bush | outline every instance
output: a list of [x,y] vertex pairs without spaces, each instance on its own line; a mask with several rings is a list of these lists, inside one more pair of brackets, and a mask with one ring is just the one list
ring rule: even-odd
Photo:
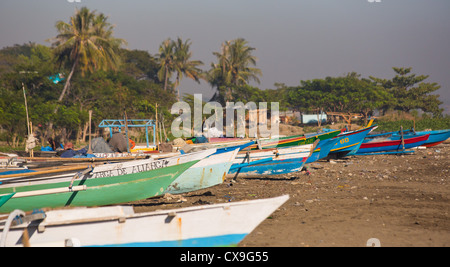
[[[419,118],[415,123],[415,131],[423,131],[428,129],[433,130],[437,130],[450,129],[450,116],[446,116],[442,118]],[[379,127],[378,126],[377,131],[384,132],[399,131],[401,126],[403,126],[403,129],[411,129],[414,125],[414,120],[397,120],[393,121],[380,119],[380,120],[375,121]]]

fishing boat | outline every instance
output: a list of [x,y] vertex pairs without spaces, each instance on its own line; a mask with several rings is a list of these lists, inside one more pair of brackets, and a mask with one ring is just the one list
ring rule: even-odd
[[180,154],[166,158],[154,159],[152,158],[105,164],[95,165],[86,165],[70,166],[59,168],[53,168],[49,170],[37,171],[18,171],[8,174],[0,175],[0,188],[10,188],[24,186],[28,186],[49,183],[57,183],[66,182],[68,183],[74,179],[87,179],[109,177],[135,173],[152,170],[189,162],[195,160],[202,160],[218,151],[215,149],[209,149],[187,154]]
[[358,151],[355,155],[361,155],[366,153],[387,152],[392,151],[401,152],[411,148],[417,147],[423,145],[428,139],[430,135],[428,134],[426,135],[420,136],[404,139],[397,140],[377,141],[376,139],[368,142],[364,142],[360,147]]
[[165,191],[165,193],[178,194],[204,189],[210,187],[223,183],[225,177],[233,163],[236,156],[240,149],[236,148],[235,150],[226,152],[213,154],[198,162],[182,174],[173,182],[169,186]]
[[275,138],[267,139],[261,139],[260,142],[259,147],[256,145],[251,146],[251,149],[260,149],[277,148],[297,146],[312,144],[317,140],[321,140],[322,141],[333,138],[340,134],[342,130],[333,130],[331,131],[318,133],[314,133],[303,135],[299,135],[284,137]]
[[19,159],[17,154],[7,153],[1,153],[0,151],[0,173],[12,170],[18,169],[22,169],[22,164],[23,166],[24,160],[23,159]]
[[351,155],[357,152],[365,137],[373,130],[378,127],[375,125],[356,130],[357,131],[344,132],[338,135],[340,139],[333,147],[330,151],[328,158],[334,158],[343,157],[347,155]]
[[341,136],[339,137],[323,140],[321,140],[318,144],[312,155],[307,159],[306,164],[310,163],[326,158],[329,154],[332,148],[343,139],[345,138],[345,136]]
[[187,208],[139,213],[135,213],[131,206],[115,206],[92,208],[80,208],[45,211],[27,215],[22,211],[16,211],[0,222],[0,246],[12,247],[17,246],[38,246],[53,247],[57,246],[110,247],[197,247],[236,246],[263,221],[274,212],[290,198],[287,194],[279,197],[264,199],[189,207]]
[[[425,131],[421,131],[417,132],[413,130],[403,130],[403,138],[407,139],[408,138],[426,135],[429,134],[428,140],[420,146],[428,147],[432,147],[440,144],[444,142],[450,138],[450,129],[445,130]],[[368,135],[365,141],[369,141],[373,139],[380,139],[385,138],[391,140],[398,140],[402,138],[402,131],[398,131],[396,132],[391,132],[373,135]]]
[[199,161],[197,160],[186,163],[142,172],[109,177],[100,177],[93,179],[75,179],[69,182],[47,183],[27,186],[0,188],[0,213],[5,213],[10,212],[16,209],[27,211],[40,208],[48,207],[52,208],[70,206],[91,206],[110,205],[143,199],[156,196],[161,195],[174,180]]
[[275,148],[243,152],[238,153],[235,160],[228,173],[227,177],[258,177],[262,175],[267,176],[291,173],[301,171],[308,158],[313,152],[319,141],[318,139],[315,143],[301,146],[282,148]]

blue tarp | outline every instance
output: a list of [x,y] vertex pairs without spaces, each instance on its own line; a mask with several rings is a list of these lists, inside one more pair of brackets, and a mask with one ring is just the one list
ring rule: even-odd
[[16,170],[4,171],[0,172],[0,175],[4,175],[17,174],[27,173],[31,172],[35,172],[34,170],[24,169],[20,170]]

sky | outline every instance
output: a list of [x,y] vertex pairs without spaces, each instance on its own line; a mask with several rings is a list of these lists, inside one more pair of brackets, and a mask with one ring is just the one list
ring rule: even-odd
[[[147,50],[152,55],[157,54],[159,45],[167,38],[175,39],[179,37],[191,40],[192,59],[204,61],[206,71],[216,59],[212,53],[218,51],[224,41],[240,38],[246,39],[256,50],[254,54],[258,59],[257,66],[263,73],[260,84],[251,84],[262,89],[275,89],[274,83],[283,83],[289,86],[298,86],[301,80],[341,76],[351,72],[357,72],[363,77],[372,76],[389,79],[396,75],[391,67],[412,67],[412,73],[430,76],[425,82],[437,82],[442,88],[436,93],[441,95],[442,107],[450,114],[450,0],[0,0],[0,48],[29,42],[50,45],[46,40],[57,35],[55,24],[58,20],[68,21],[76,9],[84,6],[105,14],[115,26],[115,37],[127,39],[129,49]],[[181,83],[181,93],[202,93],[205,100],[209,99],[215,91],[205,82],[198,84],[185,78]]]

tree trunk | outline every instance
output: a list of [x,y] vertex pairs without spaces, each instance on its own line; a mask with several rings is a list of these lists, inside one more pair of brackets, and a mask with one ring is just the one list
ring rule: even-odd
[[73,75],[75,71],[77,64],[78,66],[78,61],[79,57],[77,56],[73,65],[70,73],[68,77],[67,78],[65,85],[61,94],[58,100],[60,102],[62,101],[63,97],[64,97],[67,90],[70,85],[70,82]]
[[[77,54],[74,64],[68,77],[67,78],[66,82],[59,98],[58,97],[58,102],[61,102],[67,90],[70,85],[70,81],[73,75],[75,70],[78,63],[79,56]],[[48,132],[51,132],[53,129],[53,121],[50,121],[49,124],[48,128]],[[55,114],[57,113],[58,107],[59,106],[56,106],[53,112]]]
[[18,146],[18,136],[15,132],[12,137],[12,147],[15,148]]
[[78,128],[76,136],[76,144],[77,146],[80,142],[82,133],[82,128],[80,123],[78,126]]
[[82,141],[83,143],[86,142],[86,138],[89,126],[89,122],[86,122],[86,123],[83,130],[83,134]]
[[167,91],[168,77],[168,68],[166,64],[165,69],[165,77],[164,90]]

